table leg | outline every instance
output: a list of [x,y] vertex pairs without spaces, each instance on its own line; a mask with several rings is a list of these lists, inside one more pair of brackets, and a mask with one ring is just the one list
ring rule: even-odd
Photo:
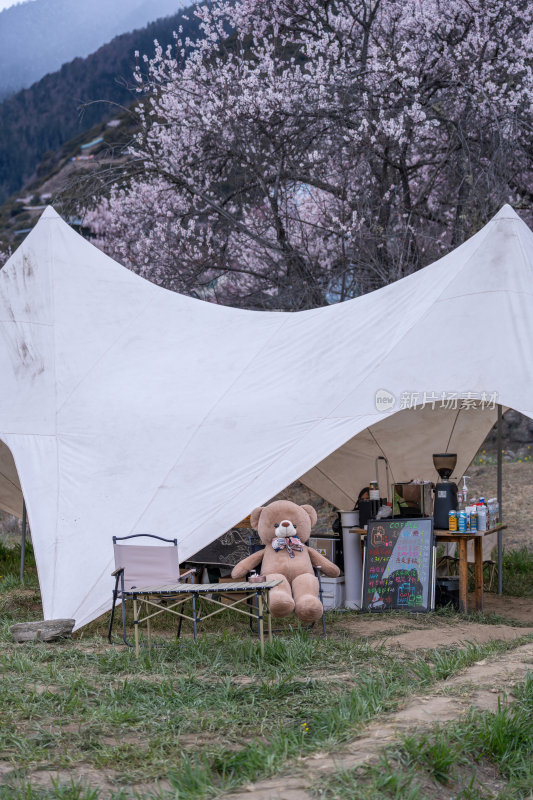
[[196,599],[196,595],[194,592],[192,595],[192,601],[193,623],[193,632],[194,640],[196,643],[197,637],[197,620]]
[[474,540],[475,566],[474,565],[475,575],[475,596],[476,610],[483,611],[484,606],[483,587],[483,567],[482,536],[478,536]]
[[261,651],[262,656],[264,656],[264,636],[263,613],[263,600],[262,593],[258,591],[257,600],[258,598],[259,635],[260,639]]
[[[148,647],[150,653],[152,646],[151,625],[151,620],[147,618],[147,627]],[[150,612],[150,608],[147,604],[146,607],[146,613],[149,614]]]
[[461,538],[458,543],[459,559],[459,609],[461,613],[466,613],[467,609],[468,566],[467,555],[467,542],[466,538]]
[[273,640],[272,637],[272,623],[270,607],[270,593],[268,590],[265,596],[266,607],[266,611],[268,616],[267,620],[268,628],[268,638],[270,644]]
[[139,657],[139,643],[138,620],[138,605],[137,600],[134,596],[133,603],[133,617],[135,645],[136,656]]

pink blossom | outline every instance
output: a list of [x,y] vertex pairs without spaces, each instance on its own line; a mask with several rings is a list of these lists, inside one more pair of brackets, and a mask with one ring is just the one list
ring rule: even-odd
[[532,205],[531,148],[533,80],[530,56],[533,6],[525,0],[343,0],[331,5],[317,0],[217,0],[196,10],[204,34],[196,42],[182,41],[178,31],[172,49],[155,42],[155,52],[134,75],[143,100],[138,110],[142,126],[131,148],[133,175],[121,175],[106,197],[96,198],[85,220],[104,249],[144,276],[169,287],[211,301],[257,308],[310,308],[368,291],[420,268],[477,230],[507,200],[530,212]]

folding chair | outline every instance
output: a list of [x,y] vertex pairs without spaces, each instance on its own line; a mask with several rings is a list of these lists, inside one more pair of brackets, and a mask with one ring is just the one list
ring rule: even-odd
[[[177,636],[179,637],[184,614],[174,610],[186,601],[179,599],[179,593],[171,595],[164,591],[164,597],[157,598],[157,587],[163,587],[181,582],[195,574],[195,568],[180,574],[177,545],[177,539],[167,539],[151,534],[135,534],[125,537],[113,537],[113,544],[115,563],[115,569],[112,575],[115,579],[110,620],[108,632],[108,639],[111,644],[112,630],[116,603],[119,598],[122,605],[122,617],[123,639],[126,645],[134,647],[127,639],[126,620],[126,600],[133,600],[135,645],[138,651],[138,628],[141,623],[146,622],[149,644],[151,644],[151,619],[167,611],[179,617]],[[169,543],[168,545],[156,545],[118,544],[122,541],[143,538]],[[140,615],[143,606],[156,608],[141,619]],[[149,587],[150,592],[142,592]],[[196,599],[192,596],[193,604]]]
[[457,549],[457,544],[454,542],[450,543],[443,544],[444,552],[439,557],[436,564],[437,576],[442,577],[452,574],[457,574],[458,558],[456,555]]
[[[256,533],[248,536],[249,548],[249,555],[264,549],[264,546]],[[321,575],[321,568],[313,566],[314,572],[318,579],[319,587],[319,599],[323,605],[323,595]],[[326,627],[325,614],[323,609],[322,620],[323,637],[326,637]],[[250,618],[250,626],[252,629],[253,620]],[[315,624],[314,621],[309,627],[310,630]],[[260,564],[257,568],[260,569]]]

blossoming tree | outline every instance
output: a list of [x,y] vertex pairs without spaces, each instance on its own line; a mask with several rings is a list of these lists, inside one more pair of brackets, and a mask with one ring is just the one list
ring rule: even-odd
[[155,56],[137,68],[141,129],[132,148],[131,173],[122,175],[107,196],[98,198],[86,214],[86,222],[110,254],[150,279],[177,290],[219,302],[255,308],[306,309],[356,295],[413,272],[478,229],[505,200],[528,210],[532,205],[531,147],[533,83],[531,57],[533,6],[525,0],[295,0],[218,0],[198,10],[204,35],[196,42],[177,40],[166,50],[156,43]]

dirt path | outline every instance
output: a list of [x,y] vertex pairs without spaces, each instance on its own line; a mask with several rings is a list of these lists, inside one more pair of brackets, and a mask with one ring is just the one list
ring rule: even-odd
[[[507,694],[514,684],[524,679],[527,671],[533,671],[533,643],[528,643],[508,653],[478,662],[456,677],[439,683],[432,689],[432,693],[411,697],[400,710],[365,728],[363,734],[335,755],[319,753],[301,759],[293,765],[290,772],[283,772],[273,778],[248,785],[239,792],[223,795],[228,800],[312,800],[310,788],[316,781],[341,768],[349,769],[374,759],[381,747],[391,743],[405,732],[432,726],[436,721],[443,722],[457,719],[473,706],[483,710],[496,711],[499,702],[507,702]],[[527,631],[514,629],[522,634]]]

